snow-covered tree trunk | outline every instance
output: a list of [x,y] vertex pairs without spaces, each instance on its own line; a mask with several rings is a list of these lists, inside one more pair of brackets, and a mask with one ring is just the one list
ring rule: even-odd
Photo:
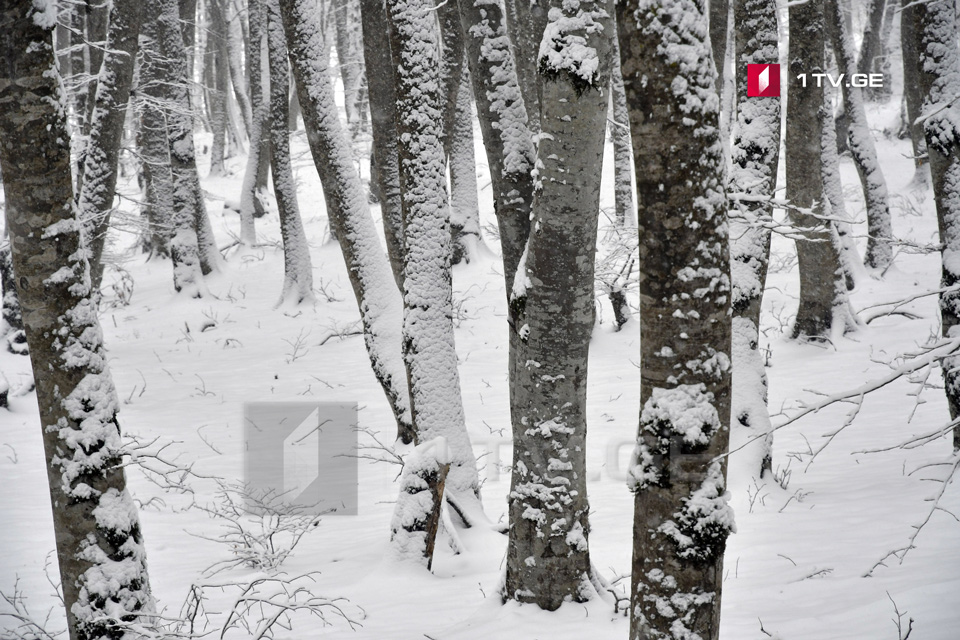
[[409,387],[401,353],[401,299],[380,245],[361,184],[352,160],[350,143],[341,126],[324,53],[323,33],[312,0],[284,0],[280,5],[292,68],[296,82],[308,141],[323,188],[328,214],[335,229],[363,322],[365,343],[374,373],[385,393],[397,422],[398,436],[406,442],[413,441]]
[[463,75],[459,88],[449,150],[451,230],[452,242],[452,264],[458,264],[463,261],[469,263],[475,258],[479,248],[483,243],[480,227],[478,189],[473,130],[473,101],[468,68],[464,65],[461,70]]
[[102,260],[117,183],[119,153],[128,106],[138,45],[142,5],[141,0],[113,0],[109,18],[110,27],[98,79],[93,112],[91,116],[90,136],[85,149],[83,179],[78,198],[80,216],[84,226],[84,235],[88,244],[92,286],[94,292],[99,291],[103,273]]
[[833,112],[836,90],[826,82],[824,93],[823,120],[821,143],[822,173],[825,212],[829,211],[830,223],[838,241],[839,255],[847,289],[852,291],[866,276],[866,268],[859,255],[846,207],[843,187],[840,171],[840,160],[837,142],[837,126]]
[[810,81],[805,88],[797,76],[823,73],[825,68],[824,8],[822,3],[809,2],[789,7],[790,48],[788,72],[789,84],[786,121],[786,198],[790,203],[789,216],[792,224],[802,229],[804,239],[796,240],[800,277],[800,300],[793,331],[793,337],[829,338],[845,331],[853,322],[848,303],[843,272],[831,225],[824,218],[824,201],[821,146],[822,137],[823,89]]
[[890,99],[893,92],[893,79],[891,73],[893,60],[895,56],[895,50],[891,45],[894,22],[899,13],[899,2],[895,0],[886,0],[880,39],[880,50],[879,59],[875,59],[875,67],[873,71],[882,73],[883,77],[882,87],[868,87],[867,89],[870,99],[877,101]]
[[228,118],[227,112],[230,75],[229,69],[225,19],[220,6],[220,0],[206,0],[209,25],[209,32],[207,37],[208,49],[212,51],[207,57],[207,68],[211,73],[213,82],[208,95],[211,127],[213,138],[210,171],[210,176],[221,176],[225,174],[224,160],[226,153],[226,142]]
[[549,0],[504,0],[502,9],[510,41],[513,47],[515,64],[518,83],[526,110],[529,130],[536,135],[540,130],[540,88],[538,83],[536,62],[541,41],[547,21],[549,4]]
[[[893,236],[887,188],[866,114],[863,91],[848,81],[840,84],[849,124],[848,145],[860,178],[865,200],[868,226],[868,240],[864,259],[866,266],[884,272],[893,260],[892,244]],[[827,0],[828,16],[826,24],[836,58],[839,73],[848,79],[855,73],[856,65],[854,45],[844,26],[842,9],[839,0]],[[883,0],[874,0],[875,5],[879,5],[882,14]]]
[[4,338],[7,350],[11,353],[23,355],[29,355],[29,350],[24,331],[21,307],[16,289],[13,268],[11,245],[6,233],[0,244],[0,291],[2,291],[2,311],[0,317],[0,337]]
[[635,496],[630,637],[635,640],[677,638],[716,640],[719,636],[723,551],[734,524],[725,489],[726,463],[730,422],[731,371],[730,271],[723,152],[719,136],[719,108],[704,0],[630,0],[618,5],[621,57],[631,119],[638,197],[641,315],[641,408],[638,441],[629,477]]
[[216,249],[210,250],[209,240],[202,236],[210,236],[209,225],[196,166],[193,138],[193,125],[186,82],[186,71],[177,0],[147,0],[144,5],[141,39],[142,61],[140,69],[141,88],[148,100],[160,105],[162,110],[159,117],[165,120],[169,147],[170,189],[172,200],[170,251],[173,262],[175,290],[197,297],[203,295],[200,274],[216,269]]
[[924,97],[921,92],[920,79],[921,72],[920,63],[919,35],[917,31],[917,12],[912,0],[901,0],[901,45],[904,85],[904,95],[909,133],[911,138],[914,162],[917,173],[922,177],[926,171],[922,168],[927,164],[928,158],[923,123],[919,121]]
[[217,3],[227,22],[226,43],[228,54],[228,62],[235,100],[240,109],[247,137],[251,137],[252,121],[252,110],[246,77],[243,70],[243,17],[235,2],[224,0],[209,0]]
[[[516,389],[518,366],[519,331],[523,323],[521,306],[509,303],[516,272],[527,241],[534,188],[533,180],[535,149],[518,80],[517,69],[500,0],[458,0],[463,27],[465,48],[493,190],[494,210],[497,218],[508,305],[508,373],[511,391],[511,420],[516,430],[521,410]],[[545,10],[543,4],[530,5],[530,11]]]
[[527,121],[527,114],[519,86],[516,66],[500,0],[458,0],[463,27],[465,49],[493,187],[494,207],[498,222],[506,285],[509,293],[526,241],[530,226],[530,211],[533,199],[533,170],[535,151]]
[[[734,126],[729,188],[734,205],[730,217],[733,388],[732,409],[736,434],[743,433],[743,440],[763,435],[751,449],[750,470],[759,475],[771,471],[772,432],[767,405],[767,381],[764,363],[759,350],[759,325],[770,252],[770,229],[760,221],[772,217],[779,159],[781,127],[781,99],[777,97],[748,97],[746,82],[738,82],[737,87],[737,120]],[[733,0],[736,77],[747,78],[747,64],[776,64],[779,58],[778,45],[777,0]]]
[[541,108],[538,171],[531,232],[512,290],[512,306],[523,308],[524,325],[520,329],[513,438],[513,467],[509,505],[509,525],[504,598],[535,604],[546,610],[555,610],[565,601],[584,602],[595,593],[591,578],[586,462],[586,416],[587,368],[590,340],[595,320],[594,273],[604,139],[609,100],[611,40],[616,34],[609,1],[550,2],[548,19],[537,61]]
[[629,123],[629,113],[626,100],[623,78],[620,68],[619,38],[613,37],[612,41],[611,62],[611,109],[612,117],[609,123],[609,130],[614,149],[614,174],[615,219],[618,226],[624,227],[628,221],[632,222],[634,217],[632,167],[633,161],[631,137]]
[[142,214],[148,223],[142,238],[143,250],[153,256],[169,257],[173,215],[172,183],[165,117],[160,103],[148,96],[149,91],[144,82],[149,82],[151,71],[148,62],[152,54],[141,45],[141,61],[139,65],[139,76],[140,96],[135,102],[139,117],[137,137],[137,147],[141,165],[144,186]]
[[[942,251],[942,288],[953,288],[940,294],[940,308],[942,336],[952,338],[960,335],[960,293],[956,289],[960,281],[960,107],[955,103],[960,90],[960,56],[956,46],[958,31],[954,3],[947,0],[932,0],[914,7],[921,70],[919,84],[923,98],[924,130],[927,144]],[[945,390],[952,421],[960,417],[960,358],[955,356],[942,360]],[[953,427],[953,448],[960,451],[960,427]]]
[[399,290],[403,290],[403,235],[397,148],[395,67],[389,41],[389,27],[384,0],[361,0],[361,14],[363,33],[364,58],[369,94],[372,140],[371,163],[371,183],[376,185],[376,194],[380,201],[384,233],[391,268]]
[[269,134],[267,83],[266,54],[263,0],[249,0],[248,19],[250,36],[248,44],[247,55],[251,108],[250,141],[247,162],[241,187],[240,206],[240,243],[247,246],[255,244],[256,238],[254,219],[265,215],[264,201],[267,197],[264,180],[260,177],[260,172],[267,167],[270,159],[264,155],[268,150],[264,143]]
[[[360,33],[360,25],[356,11],[359,0],[333,0],[331,9],[333,11],[337,60],[340,75],[343,85],[345,111],[351,139],[355,140],[360,133],[362,116],[362,106],[361,102],[363,75],[363,63],[359,39]],[[383,33],[380,38],[384,38],[388,35]]]
[[135,636],[122,627],[154,613],[136,504],[126,489],[120,431],[116,416],[119,403],[108,368],[95,306],[91,296],[89,272],[72,185],[65,102],[56,70],[52,44],[57,15],[55,2],[5,2],[0,5],[0,83],[0,159],[5,187],[7,224],[36,387],[62,589],[70,640],[128,640]]
[[296,186],[290,160],[288,119],[289,75],[285,38],[278,0],[265,0],[266,18],[265,24],[269,59],[270,93],[270,108],[271,166],[280,222],[284,253],[284,281],[280,301],[297,304],[313,299],[312,264],[297,201]]
[[[867,21],[865,25],[859,52],[859,58],[856,57],[852,40],[850,41],[852,61],[848,72],[853,73],[868,74],[874,72],[877,66],[877,58],[882,54],[882,44],[881,39],[884,14],[887,0],[869,0],[869,5],[867,9]],[[829,0],[837,5],[828,16],[828,20],[832,21],[831,27],[835,27],[838,31],[843,30],[849,39],[850,35],[843,19],[845,12],[840,0]],[[836,16],[836,21],[832,23],[834,11]]]
[[[397,65],[397,118],[400,186],[405,240],[403,343],[416,444],[443,437],[449,449],[449,460],[404,469],[402,484],[409,484],[411,475],[419,475],[424,492],[432,481],[420,473],[448,461],[451,465],[445,481],[445,491],[454,495],[457,502],[479,505],[479,479],[463,413],[452,317],[451,243],[443,139],[443,98],[440,94],[440,36],[431,0],[393,0],[388,7],[391,42]],[[428,547],[415,544],[421,527],[440,512],[439,501],[421,502],[423,512],[412,519],[405,517],[411,527],[393,531],[394,547],[408,557],[428,557]]]

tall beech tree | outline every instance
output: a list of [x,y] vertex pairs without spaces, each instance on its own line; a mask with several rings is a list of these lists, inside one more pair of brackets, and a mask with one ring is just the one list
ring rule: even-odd
[[635,494],[630,635],[634,640],[677,638],[718,639],[723,553],[734,523],[725,491],[726,458],[720,458],[728,449],[731,397],[731,290],[723,155],[719,131],[719,105],[704,0],[629,0],[617,5],[622,69],[627,93],[637,184],[641,310],[640,425],[629,482]]
[[538,93],[541,97],[538,172],[531,231],[512,287],[511,306],[522,309],[516,375],[511,391],[514,396],[513,469],[509,502],[509,523],[504,598],[533,603],[553,611],[565,601],[586,601],[595,590],[588,544],[589,531],[586,462],[586,404],[589,345],[595,322],[594,273],[603,153],[610,88],[612,39],[615,35],[611,2],[582,0],[578,2],[551,2],[537,62]]
[[[945,46],[945,43],[957,43],[958,31],[954,3],[947,0],[933,0],[915,6],[915,31],[918,41],[920,78],[919,86],[923,100],[923,126],[928,150],[942,252],[942,269],[941,286],[945,289],[940,295],[939,304],[943,337],[955,338],[960,335],[960,293],[956,290],[960,281],[960,172],[960,108],[956,103],[956,97],[960,92],[960,56],[955,46]],[[960,418],[960,357],[954,356],[942,360],[945,388],[951,420]],[[960,427],[953,427],[953,448],[960,451]]]
[[790,204],[789,213],[791,222],[802,230],[803,238],[796,240],[800,278],[800,299],[792,336],[813,339],[830,338],[854,325],[847,297],[846,286],[837,243],[830,222],[825,219],[821,148],[823,117],[823,88],[812,83],[804,87],[798,77],[805,74],[825,73],[825,32],[823,3],[808,2],[789,6],[790,44],[786,125],[786,197]]
[[91,295],[89,271],[72,184],[65,101],[53,54],[53,31],[58,19],[55,2],[0,1],[0,145],[0,156],[6,201],[6,220],[36,386],[63,597],[70,640],[100,640],[129,637],[122,627],[154,612],[136,506],[126,488],[120,431],[116,416],[119,403],[107,365],[95,302]]

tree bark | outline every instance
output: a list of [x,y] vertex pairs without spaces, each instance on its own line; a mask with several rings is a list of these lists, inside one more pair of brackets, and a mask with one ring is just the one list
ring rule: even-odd
[[135,61],[137,56],[142,6],[140,0],[114,0],[109,15],[110,26],[94,99],[96,105],[91,116],[90,136],[86,148],[83,173],[84,177],[79,194],[79,212],[88,244],[92,286],[95,294],[99,291],[104,269],[102,260],[117,183],[119,153],[129,101]]
[[792,224],[802,229],[804,238],[796,241],[800,275],[800,297],[797,315],[792,332],[794,337],[821,339],[835,337],[852,325],[840,259],[830,224],[823,219],[823,187],[821,145],[823,118],[823,89],[811,82],[804,88],[797,78],[800,74],[824,73],[824,9],[822,4],[810,2],[789,7],[790,43],[789,87],[786,122],[786,196],[791,206],[789,215]]
[[401,355],[401,302],[376,234],[359,178],[352,162],[350,144],[341,127],[323,51],[323,36],[312,0],[293,0],[280,5],[291,63],[298,90],[308,141],[323,188],[329,218],[336,232],[363,322],[365,343],[374,373],[384,391],[397,422],[398,434],[406,443],[413,440],[409,387]]
[[0,337],[4,338],[7,350],[11,353],[22,355],[30,355],[24,331],[21,307],[16,289],[13,269],[11,243],[6,236],[0,244],[0,288],[2,288],[2,315],[0,315]]
[[141,30],[143,55],[140,72],[142,91],[147,95],[147,99],[164,106],[160,117],[166,120],[172,199],[172,210],[170,248],[174,271],[174,287],[179,292],[184,292],[193,297],[200,297],[203,292],[199,276],[215,269],[218,256],[210,254],[208,220],[197,173],[193,139],[193,124],[190,111],[182,36],[179,23],[179,12],[176,0],[148,0],[144,5],[144,17]]
[[635,497],[630,638],[698,638],[716,640],[719,636],[723,551],[734,520],[725,492],[726,460],[730,428],[731,376],[730,275],[723,154],[719,131],[719,105],[704,0],[631,0],[618,5],[622,67],[630,112],[637,184],[641,310],[641,416],[630,480]]
[[269,168],[269,149],[265,144],[269,137],[267,83],[269,77],[265,62],[266,49],[264,42],[265,38],[263,0],[249,0],[248,19],[250,37],[247,52],[251,109],[250,141],[247,162],[241,188],[240,207],[240,244],[250,246],[256,243],[255,219],[264,216],[266,212],[263,202],[267,197],[266,188],[266,177],[260,174]]
[[[849,82],[841,82],[841,90],[850,128],[848,145],[860,178],[866,204],[868,227],[868,237],[866,253],[864,258],[866,266],[884,272],[892,262],[893,256],[892,244],[893,238],[891,217],[886,183],[866,116],[863,91]],[[842,9],[838,0],[827,0],[828,11],[827,32],[830,37],[839,72],[849,79],[855,72],[856,62],[853,43],[844,26]],[[879,11],[882,15],[883,0],[874,0],[874,4],[880,6]]]
[[213,85],[209,95],[210,122],[213,137],[210,172],[210,176],[223,176],[225,172],[224,160],[226,153],[227,119],[227,102],[230,78],[226,23],[220,5],[220,0],[206,0],[209,21],[208,46],[212,51],[207,60],[208,69],[212,67]]
[[[356,14],[358,0],[333,0],[332,8],[334,15],[335,36],[338,67],[343,85],[345,111],[351,139],[355,141],[361,130],[362,112],[361,100],[363,75],[363,67],[359,39],[360,24]],[[380,34],[380,46],[386,34]]]
[[[450,462],[444,490],[460,500],[479,504],[479,479],[463,412],[452,318],[451,240],[446,186],[440,66],[440,34],[432,12],[433,0],[394,0],[388,5],[391,45],[397,59],[397,118],[400,186],[405,241],[404,282],[403,352],[409,384],[415,443],[421,444],[442,436],[449,447],[449,461],[437,459],[436,463]],[[409,555],[429,557],[427,545],[419,551],[411,540],[416,530],[393,531],[394,546]],[[439,514],[440,502],[432,501],[417,520],[429,521],[428,508]],[[415,468],[403,471],[405,476],[421,473]]]
[[365,66],[369,90],[372,134],[371,171],[371,182],[377,184],[387,250],[393,275],[399,289],[403,291],[403,234],[398,166],[396,108],[395,66],[389,40],[389,25],[383,0],[361,0],[361,12]]
[[81,242],[81,227],[74,201],[64,103],[51,44],[57,17],[55,6],[5,0],[0,5],[0,154],[6,198],[6,219],[36,386],[63,597],[70,640],[88,640],[123,637],[122,627],[154,612],[136,506],[125,486],[122,443],[116,415],[119,404],[109,371],[89,281],[89,268]]
[[550,14],[537,63],[541,106],[538,187],[534,201],[532,228],[512,291],[512,305],[523,308],[515,392],[519,416],[514,417],[513,468],[509,505],[509,524],[504,599],[533,603],[546,610],[557,610],[564,601],[582,602],[592,597],[586,469],[586,413],[587,369],[590,339],[595,322],[594,273],[604,139],[609,98],[611,41],[615,31],[610,15],[612,2],[581,2],[573,8],[558,1],[550,3]]
[[473,130],[473,104],[469,73],[466,67],[462,65],[461,69],[463,77],[459,86],[453,128],[448,152],[451,192],[450,204],[452,248],[451,264],[470,263],[476,256],[479,248],[483,243],[480,229],[478,191]]
[[628,220],[633,223],[635,215],[633,200],[633,179],[632,174],[633,156],[627,104],[623,78],[620,67],[619,39],[615,36],[612,40],[611,102],[612,116],[608,125],[614,148],[614,161],[615,183],[614,188],[616,224],[621,228],[626,226]]
[[924,98],[920,84],[921,69],[920,64],[920,43],[916,20],[917,12],[911,0],[901,0],[901,41],[904,87],[909,133],[911,138],[915,168],[919,174],[922,167],[928,162],[928,158],[923,123],[918,122]]
[[505,0],[504,4],[506,24],[510,42],[513,46],[517,80],[526,110],[528,127],[533,134],[540,132],[540,87],[537,81],[537,70],[536,63],[543,34],[548,18],[549,0]]
[[284,280],[280,301],[296,304],[313,300],[312,264],[297,201],[296,186],[290,161],[288,120],[289,78],[287,50],[278,0],[266,0],[266,30],[269,59],[270,91],[270,133],[272,157],[270,163],[273,173],[274,191],[276,195],[284,250]]
[[[723,95],[723,87],[724,79],[727,74],[726,61],[727,39],[729,27],[729,12],[730,0],[709,0],[709,32],[713,58],[717,72],[716,88],[718,95]],[[741,81],[745,82],[746,75],[741,77]]]
[[[923,100],[922,113],[926,114],[923,124],[927,145],[942,249],[942,268],[941,287],[954,289],[941,293],[939,303],[943,336],[949,338],[960,336],[960,292],[954,290],[960,282],[960,159],[960,108],[956,104],[957,88],[960,84],[960,55],[955,47],[944,44],[957,42],[958,32],[954,3],[946,0],[934,0],[913,6],[920,65],[919,86]],[[960,357],[944,358],[942,363],[946,394],[951,420],[956,420],[960,414]],[[953,427],[953,445],[955,451],[960,451],[960,428]]]
[[[732,398],[732,416],[743,429],[744,439],[760,436],[758,443],[750,448],[750,469],[761,477],[772,469],[772,435],[767,403],[767,381],[764,362],[759,350],[761,305],[768,268],[771,232],[761,221],[773,217],[773,205],[769,200],[774,197],[777,178],[781,140],[781,99],[777,97],[748,97],[746,82],[738,82],[737,87],[737,117],[734,133],[729,189],[739,197],[730,214],[733,385]],[[777,12],[777,0],[734,0],[736,78],[747,78],[747,64],[776,64],[779,58]]]

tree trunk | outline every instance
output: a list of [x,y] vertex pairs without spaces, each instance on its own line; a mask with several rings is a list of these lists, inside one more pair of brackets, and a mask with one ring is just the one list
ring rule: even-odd
[[822,129],[823,89],[812,82],[803,87],[797,77],[802,74],[824,73],[824,9],[822,4],[813,2],[789,7],[790,41],[789,90],[787,104],[786,129],[786,196],[791,206],[789,213],[792,224],[802,229],[804,238],[796,241],[800,275],[800,299],[792,336],[822,339],[842,334],[852,323],[838,249],[834,242],[830,224],[823,219],[823,187],[821,145]]
[[265,33],[262,0],[249,0],[248,19],[250,37],[247,52],[247,60],[250,78],[251,114],[250,141],[246,168],[241,188],[240,207],[240,243],[249,246],[256,243],[255,223],[253,219],[262,217],[266,212],[263,202],[267,197],[265,179],[261,174],[264,170],[268,170],[269,159],[267,154],[270,150],[264,146],[269,136],[267,87],[265,81],[268,77],[265,61],[266,50],[264,43]]
[[[771,231],[760,222],[773,216],[772,199],[775,193],[781,140],[781,99],[777,97],[748,97],[746,82],[738,82],[737,87],[737,120],[735,124],[729,189],[739,198],[730,214],[733,385],[732,405],[735,433],[740,433],[736,425],[743,427],[743,439],[761,437],[750,449],[750,469],[760,477],[771,470],[773,438],[767,405],[767,380],[764,363],[759,350],[759,329],[762,299],[768,268]],[[747,64],[778,64],[777,0],[734,0],[736,78],[747,78]]]
[[839,255],[847,290],[852,291],[866,276],[866,269],[859,255],[846,209],[843,187],[840,175],[840,162],[837,143],[837,126],[833,114],[834,94],[838,91],[827,83],[824,87],[823,125],[821,142],[822,174],[824,197],[824,210],[829,213],[832,227],[838,241]]
[[90,137],[87,144],[84,161],[83,180],[78,197],[80,218],[84,226],[84,234],[88,244],[92,286],[95,295],[99,292],[104,268],[102,261],[116,189],[119,155],[138,47],[142,5],[140,0],[113,0],[109,20],[110,26],[94,99],[96,105],[91,116]]
[[400,297],[393,282],[370,216],[360,181],[352,162],[350,144],[341,127],[323,51],[323,36],[312,0],[293,0],[280,5],[291,63],[298,90],[308,141],[323,188],[329,218],[336,231],[363,322],[365,343],[374,373],[386,395],[398,425],[398,433],[406,443],[413,440],[409,390],[401,353]]
[[241,113],[247,138],[252,138],[252,110],[246,77],[243,70],[242,58],[244,46],[243,29],[244,21],[234,2],[228,2],[224,5],[224,0],[211,0],[211,4],[215,2],[223,14],[225,7],[227,11],[225,17],[227,22],[226,43],[230,73],[235,98]]
[[204,230],[206,214],[199,183],[194,152],[192,119],[190,111],[182,37],[179,22],[179,13],[176,0],[148,0],[144,5],[144,17],[141,30],[143,55],[140,73],[141,86],[148,99],[164,106],[161,117],[166,119],[172,199],[172,234],[170,248],[174,271],[174,286],[177,292],[185,292],[195,298],[203,294],[200,276],[205,267],[201,263],[199,236]]
[[53,517],[59,569],[70,640],[126,637],[122,625],[133,624],[154,611],[136,505],[125,487],[122,444],[116,415],[119,404],[109,371],[89,281],[89,268],[81,242],[81,227],[74,201],[64,100],[56,71],[52,45],[56,14],[55,5],[7,1],[0,4],[0,107],[7,116],[0,119],[0,155],[6,198],[6,220],[36,386]]
[[[537,134],[540,130],[540,87],[537,81],[537,73],[536,63],[543,34],[548,18],[549,0],[505,0],[504,6],[507,32],[514,51],[514,58],[518,84],[526,110],[528,127],[531,133]],[[491,4],[480,2],[476,4]]]
[[2,289],[2,315],[0,315],[0,337],[4,338],[7,350],[11,353],[23,355],[30,355],[24,331],[21,307],[16,289],[13,269],[11,245],[9,239],[5,237],[0,246],[0,289]]
[[266,23],[270,84],[270,133],[272,157],[270,162],[278,208],[284,252],[284,280],[280,302],[288,301],[296,304],[313,300],[312,264],[297,201],[296,186],[290,161],[288,120],[289,78],[287,51],[279,5],[279,0],[266,0]]
[[391,268],[399,290],[403,291],[403,234],[398,166],[396,108],[395,67],[389,41],[389,25],[383,0],[361,0],[361,11],[365,65],[369,89],[372,137],[371,168],[371,182],[378,186],[384,233]]
[[[868,239],[865,260],[866,266],[884,272],[892,262],[892,225],[886,184],[866,115],[863,91],[849,82],[841,82],[841,89],[850,127],[848,145],[860,178],[866,204],[868,227]],[[855,56],[853,43],[844,27],[842,9],[838,0],[827,0],[828,13],[827,32],[831,39],[839,72],[849,79],[855,72]],[[874,0],[874,4],[880,7],[878,11],[882,14],[883,0]]]
[[[449,460],[437,459],[435,464],[451,463],[444,489],[464,501],[479,502],[479,479],[463,413],[452,319],[452,281],[450,267],[451,245],[443,143],[443,98],[440,93],[440,35],[432,12],[433,0],[395,0],[388,5],[391,45],[397,61],[397,116],[400,187],[405,241],[403,346],[416,444],[443,437],[449,448]],[[429,557],[426,541],[422,549],[413,541],[419,536],[417,526],[393,531],[394,548],[411,557]],[[414,521],[429,521],[432,513],[439,513],[440,504],[433,500]],[[404,469],[405,477],[422,474],[421,468]],[[424,486],[430,481],[421,476]],[[424,464],[424,470],[435,465]]]
[[[954,338],[960,335],[960,293],[955,289],[960,283],[960,223],[960,132],[957,127],[960,120],[960,108],[956,103],[956,89],[960,83],[960,59],[956,47],[943,45],[957,42],[958,32],[954,3],[943,0],[933,0],[913,6],[920,63],[919,87],[923,98],[922,113],[928,114],[923,123],[929,157],[942,251],[942,287],[954,290],[941,293],[939,302],[943,337]],[[942,361],[946,394],[951,420],[960,418],[960,357],[954,356]],[[960,428],[954,426],[953,435],[954,451],[960,450]]]
[[917,11],[911,0],[902,0],[901,19],[901,42],[904,84],[904,92],[915,167],[918,174],[928,160],[923,123],[918,122],[924,97],[920,84],[921,69],[920,64],[920,41],[916,23]]
[[566,600],[581,602],[592,597],[586,469],[586,406],[588,353],[595,320],[594,273],[604,139],[609,98],[611,41],[615,31],[610,15],[613,3],[581,1],[574,9],[553,1],[537,64],[541,98],[539,184],[533,206],[532,230],[514,283],[512,305],[523,307],[516,384],[518,419],[514,419],[512,483],[509,498],[509,536],[503,597],[555,610]]
[[[523,408],[517,402],[519,332],[523,324],[521,305],[513,305],[510,299],[516,273],[529,233],[531,208],[534,195],[534,165],[536,153],[527,120],[527,112],[518,83],[517,69],[499,0],[458,0],[463,28],[465,48],[493,190],[494,210],[497,218],[508,304],[508,373],[511,392],[511,421],[515,430]],[[530,7],[532,11],[543,10],[542,6],[538,4]]]
[[[356,4],[360,0],[333,0],[333,6],[337,60],[344,91],[344,104],[348,126],[352,140],[356,141],[361,129],[361,86],[363,78],[363,66],[358,38],[360,27],[356,18]],[[382,33],[379,42],[382,47],[382,40],[387,34]]]
[[451,193],[451,209],[452,264],[469,263],[476,257],[479,248],[482,244],[479,216],[478,187],[473,132],[473,102],[468,69],[462,65],[461,70],[463,75],[459,88],[448,156],[449,162]]
[[[886,0],[871,0],[867,12],[867,22],[865,26],[860,49],[859,59],[854,58],[849,69],[850,74],[856,73],[869,74],[877,68],[877,58],[881,53],[881,42],[882,26]],[[837,4],[835,11],[839,22],[830,25],[841,28],[845,26],[843,20],[844,13],[843,8],[836,0],[830,0]],[[851,51],[850,55],[854,55],[852,42],[850,42]]]
[[632,170],[633,158],[629,119],[624,82],[620,67],[619,39],[615,36],[612,40],[611,102],[612,116],[608,126],[614,149],[614,161],[615,183],[614,187],[615,205],[615,220],[617,225],[622,228],[626,226],[628,220],[633,223],[635,215],[633,200],[633,183]]
[[[704,0],[632,0],[618,5],[622,67],[630,112],[637,180],[641,309],[641,411],[638,441],[630,476],[635,499],[630,638],[637,640],[649,638],[695,638],[715,640],[719,637],[723,551],[735,523],[725,493],[726,457],[729,441],[731,380],[730,272],[723,153],[719,133],[719,108]],[[682,51],[671,46],[683,41]]]
[[226,23],[220,5],[220,0],[205,0],[209,19],[208,48],[213,50],[207,61],[208,69],[212,67],[213,85],[209,99],[211,128],[213,137],[211,152],[210,176],[224,176],[226,171],[224,165],[227,130],[227,96],[230,78]]
[[[713,58],[717,72],[716,87],[718,95],[722,96],[724,79],[727,74],[726,60],[727,38],[729,27],[729,10],[730,0],[708,0],[709,8],[709,32]],[[745,83],[746,75],[740,78]]]

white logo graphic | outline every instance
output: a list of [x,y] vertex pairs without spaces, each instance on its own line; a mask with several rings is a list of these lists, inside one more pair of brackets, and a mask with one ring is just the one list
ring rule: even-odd
[[770,83],[769,77],[770,73],[770,68],[771,67],[767,66],[759,73],[758,78],[758,93],[762,93],[769,87]]
[[319,475],[319,463],[320,431],[318,411],[314,410],[283,442],[283,492],[287,500],[296,500]]

